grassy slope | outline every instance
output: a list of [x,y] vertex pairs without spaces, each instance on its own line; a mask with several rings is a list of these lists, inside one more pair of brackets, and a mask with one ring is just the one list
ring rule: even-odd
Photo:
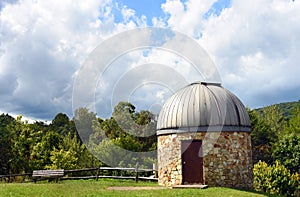
[[85,181],[62,181],[56,184],[57,183],[38,182],[37,184],[31,183],[20,183],[0,184],[0,196],[67,196],[161,196],[159,197],[166,196],[220,196],[224,197],[229,196],[268,196],[266,195],[253,192],[236,190],[227,188],[219,188],[213,187],[206,189],[174,189],[152,190],[121,191],[106,190],[108,187],[115,186],[157,186],[157,183],[149,182],[143,182],[135,183],[134,181],[126,180],[104,180],[102,179],[97,182],[93,180]]

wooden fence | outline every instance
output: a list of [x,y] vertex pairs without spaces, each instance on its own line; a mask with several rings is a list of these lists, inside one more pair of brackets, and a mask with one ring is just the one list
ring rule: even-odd
[[0,175],[0,182],[4,182],[2,181],[10,183],[11,182],[15,182],[17,177],[18,179],[19,177],[23,180],[27,179],[25,178],[28,177],[26,178],[32,177],[32,173],[26,173],[22,174],[14,174],[4,175]]
[[[153,169],[147,169],[139,168],[137,164],[135,168],[130,168],[108,167],[99,167],[79,169],[68,170],[64,170],[64,176],[59,180],[72,180],[89,179],[93,179],[97,180],[100,178],[124,179],[132,179],[136,181],[141,180],[146,180],[157,181],[157,170],[155,165],[153,165]],[[16,174],[4,175],[0,175],[0,182],[32,182],[32,173],[25,173],[23,174]],[[151,174],[150,176],[141,176],[141,174],[146,174],[144,173]],[[77,174],[82,174],[79,176],[75,174]],[[111,175],[106,175],[109,174]]]

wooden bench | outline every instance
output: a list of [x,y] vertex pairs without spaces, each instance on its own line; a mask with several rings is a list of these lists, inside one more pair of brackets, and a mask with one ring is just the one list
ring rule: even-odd
[[64,170],[62,169],[58,170],[37,170],[33,171],[32,176],[34,182],[36,183],[36,182],[39,178],[40,180],[44,179],[48,179],[49,181],[53,179],[55,179],[56,184],[57,183],[59,178],[63,177],[64,175]]

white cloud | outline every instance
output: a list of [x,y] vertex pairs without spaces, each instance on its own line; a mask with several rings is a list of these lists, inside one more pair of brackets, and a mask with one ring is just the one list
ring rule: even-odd
[[[136,27],[137,23],[132,20],[140,20],[140,24],[144,20],[131,16],[125,23],[115,23],[113,14],[111,10],[113,3],[111,0],[96,0],[78,1],[66,0],[62,1],[58,0],[50,1],[42,0],[38,1],[28,0],[22,0],[13,4],[5,4],[2,8],[1,12],[0,47],[0,81],[4,88],[1,88],[0,95],[1,102],[0,109],[9,113],[24,114],[27,116],[48,119],[53,117],[60,112],[67,113],[72,116],[72,92],[73,78],[77,70],[86,58],[89,53],[104,39],[118,32]],[[124,17],[128,17],[130,12],[123,7]]]
[[[200,78],[201,76],[199,72],[188,62],[183,58],[172,52],[160,49],[137,49],[126,53],[116,59],[106,67],[105,71],[99,80],[98,86],[96,92],[97,106],[98,114],[103,116],[101,117],[108,117],[110,116],[114,106],[120,101],[127,101],[131,102],[139,109],[147,109],[154,104],[158,104],[162,105],[165,100],[173,93],[177,90]],[[103,113],[103,106],[109,106],[110,110],[105,110],[110,113]],[[95,81],[92,78],[91,81]]]
[[[299,99],[300,95],[300,66],[299,68],[300,56],[296,55],[300,48],[300,7],[300,1],[261,0],[245,1],[232,0],[231,7],[225,9],[218,15],[210,15],[207,19],[203,17],[213,2],[190,0],[185,3],[174,0],[168,0],[162,7],[166,13],[170,14],[168,25],[197,39],[202,46],[207,50],[216,63],[220,70],[225,86],[236,93],[246,104],[252,107],[258,107],[279,102],[295,100]],[[202,36],[202,38],[197,38],[197,34]]]
[[193,37],[197,37],[201,35],[200,34],[203,28],[204,16],[206,12],[208,12],[211,7],[216,0],[191,0],[184,2],[179,1],[181,0],[167,0],[165,4],[162,5],[162,8],[166,14],[170,15],[170,16],[167,22],[168,26],[174,28],[174,29],[185,33]]
[[[5,0],[0,3],[0,94],[0,110],[15,114],[19,113],[29,117],[50,119],[60,112],[71,114],[73,80],[79,68],[92,50],[104,40],[120,32],[138,27],[145,27],[147,23],[146,16],[136,17],[136,10],[129,9],[125,6],[114,9],[114,0],[89,0],[85,1],[59,0],[48,1],[44,0]],[[168,0],[160,6],[166,15],[164,18],[158,16],[151,19],[154,26],[169,27],[195,38],[209,53],[218,66],[225,86],[236,94],[248,105],[255,107],[283,101],[297,100],[300,96],[299,64],[300,58],[298,51],[300,51],[300,1],[264,0],[241,1],[235,0],[231,2],[231,6],[222,10],[219,15],[205,15],[218,0],[187,0],[183,2],[178,0]],[[151,50],[148,57],[135,57],[142,55],[133,53],[121,60],[125,63],[134,60],[126,69],[137,68],[141,65],[148,63],[155,63],[169,65],[184,77],[193,80],[197,77],[185,61],[176,56],[157,50]],[[161,94],[156,93],[152,95],[148,92],[146,97],[159,99]],[[121,21],[117,22],[115,12],[119,12]],[[116,72],[125,72],[126,70],[115,67]],[[146,87],[142,90],[154,90],[153,87]],[[106,81],[110,82],[116,78],[110,77]],[[135,76],[135,80],[141,80],[141,76]],[[111,83],[106,83],[107,87],[111,87]],[[167,91],[158,88],[158,92]]]
[[156,96],[157,98],[162,100],[163,98],[164,100],[164,96],[165,92],[163,91],[158,91],[156,94]]

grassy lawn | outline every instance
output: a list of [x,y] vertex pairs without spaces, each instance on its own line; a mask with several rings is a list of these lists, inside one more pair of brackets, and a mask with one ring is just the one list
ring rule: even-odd
[[224,197],[229,196],[240,197],[245,196],[268,196],[265,194],[261,194],[254,192],[244,191],[226,188],[211,187],[206,189],[176,189],[142,190],[125,191],[109,190],[107,188],[115,186],[125,186],[154,187],[158,186],[157,183],[141,181],[138,184],[131,180],[119,180],[105,179],[101,179],[97,181],[91,180],[63,181],[57,183],[51,182],[38,182],[37,184],[31,183],[4,183],[0,184],[0,196],[6,196],[4,197],[13,196],[56,196],[54,197],[61,196],[161,196],[159,197],[168,196],[220,196]]

